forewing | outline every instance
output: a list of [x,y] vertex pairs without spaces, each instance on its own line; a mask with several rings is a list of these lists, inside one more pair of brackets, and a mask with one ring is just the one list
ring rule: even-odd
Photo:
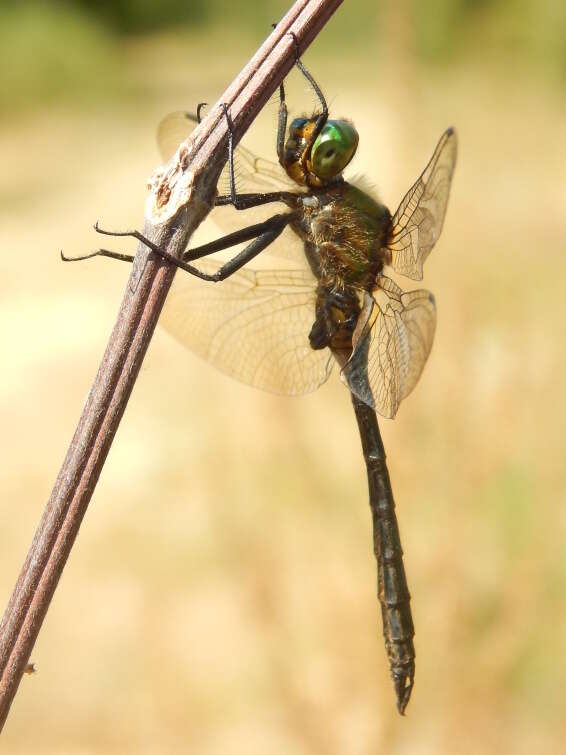
[[160,154],[164,162],[167,162],[174,154],[182,141],[186,139],[197,126],[196,116],[184,111],[175,111],[165,116],[158,125],[156,136]]
[[[240,143],[235,149],[234,154],[235,172],[237,183],[237,189],[239,193],[267,192],[281,190],[296,191],[298,187],[287,175],[278,163],[256,156],[253,152]],[[157,131],[157,140],[161,156],[164,161],[169,160],[175,152],[181,142],[189,136],[197,125],[194,114],[184,111],[176,111],[165,116],[159,124]],[[219,192],[223,194],[229,194],[229,183],[228,166],[225,166],[219,180]]]
[[[160,322],[176,339],[225,373],[247,384],[278,394],[299,395],[313,391],[328,379],[332,366],[331,355],[328,349],[314,351],[310,346],[308,336],[315,316],[316,282],[310,272],[297,270],[250,270],[245,268],[216,285],[179,272],[172,291],[167,300]],[[216,272],[220,263],[213,260],[198,261],[199,268],[208,273]]]
[[[238,192],[263,192],[283,190],[297,192],[298,186],[284,171],[278,163],[257,156],[244,145],[240,143],[235,150],[235,171]],[[224,182],[229,190],[228,170],[225,168],[219,183],[221,189]]]
[[[241,144],[236,147],[234,156],[236,187],[237,193],[264,193],[276,191],[298,191],[299,187],[288,177],[279,164],[257,156],[250,150]],[[162,158],[166,162],[174,154],[181,141],[187,138],[197,125],[195,115],[184,111],[177,111],[165,116],[157,128],[157,140]],[[276,205],[276,210],[271,203],[240,212],[229,205],[216,207],[210,218],[222,231],[227,233],[236,231],[246,225],[252,225],[263,221],[280,210],[281,205]],[[292,231],[288,229],[268,248],[267,253],[281,259],[292,260],[301,266],[306,267],[302,242]],[[228,164],[219,177],[218,188],[219,194],[230,194],[230,189]]]
[[401,401],[413,390],[420,376],[431,349],[436,325],[436,312],[434,298],[430,292],[423,290],[404,292],[390,279],[382,276],[379,280],[379,287],[374,293],[373,308],[351,357],[343,369],[343,376],[352,392],[383,416],[389,418],[394,417]]
[[407,277],[421,281],[423,264],[431,251],[441,232],[444,220],[457,153],[457,140],[455,131],[450,127],[441,137],[432,157],[422,174],[403,199],[393,218],[392,233],[387,247],[392,252],[392,266],[395,271]]

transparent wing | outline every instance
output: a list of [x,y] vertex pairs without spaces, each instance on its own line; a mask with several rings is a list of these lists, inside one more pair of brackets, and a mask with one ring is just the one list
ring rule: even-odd
[[[297,192],[301,189],[292,181],[278,164],[257,156],[242,144],[236,147],[234,158],[236,185],[238,193],[263,193],[281,190]],[[163,160],[169,160],[181,142],[193,131],[197,124],[194,115],[184,111],[176,111],[168,115],[159,123],[157,131],[157,141]],[[210,218],[225,233],[236,231],[244,226],[262,222],[280,210],[274,208],[274,204],[267,204],[241,212],[228,205],[216,207]],[[302,267],[307,268],[302,241],[288,228],[268,249],[265,253],[287,260],[292,260]],[[219,194],[230,194],[228,168],[226,164],[221,174],[218,184]]]
[[[315,351],[310,347],[308,336],[315,317],[316,281],[310,272],[297,270],[250,270],[246,267],[218,284],[202,281],[189,275],[177,274],[173,289],[167,300],[160,322],[176,339],[225,373],[247,384],[275,393],[290,395],[299,395],[313,391],[327,380],[333,364],[329,349]],[[197,264],[204,271],[212,274],[222,264],[214,260],[201,260]]]
[[156,135],[159,151],[162,158],[165,162],[171,158],[177,149],[180,143],[188,137],[197,125],[196,117],[189,113],[184,111],[175,111],[165,116],[160,122],[158,126]]
[[421,280],[423,264],[431,251],[441,232],[444,220],[457,153],[457,140],[455,131],[451,128],[444,132],[428,164],[422,174],[403,199],[393,218],[392,233],[387,247],[392,252],[392,266],[395,271],[412,279]]
[[[243,144],[239,144],[235,151],[235,171],[239,191],[248,192],[261,192],[283,190],[297,192],[298,186],[284,171],[279,164],[257,156]],[[224,180],[229,188],[228,172],[226,168],[220,180]]]
[[[292,181],[278,163],[257,156],[250,150],[241,144],[236,147],[234,155],[235,171],[238,191],[242,193],[267,192],[281,190],[297,191],[298,187],[296,183]],[[159,124],[157,131],[157,141],[162,158],[166,161],[170,159],[181,142],[193,131],[197,124],[193,114],[183,111],[177,111],[165,116]],[[219,180],[219,190],[223,193],[229,193],[229,183],[228,168],[226,165]]]
[[394,417],[401,401],[413,390],[420,376],[431,349],[436,325],[436,312],[433,294],[425,290],[404,292],[389,278],[381,277],[366,322],[350,359],[343,368],[343,376],[352,392],[386,418]]

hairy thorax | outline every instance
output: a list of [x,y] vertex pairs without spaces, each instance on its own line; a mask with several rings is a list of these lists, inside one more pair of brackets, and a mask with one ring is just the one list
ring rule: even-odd
[[292,228],[304,241],[306,255],[313,272],[320,281],[334,281],[334,285],[341,288],[350,285],[368,290],[374,287],[376,278],[387,262],[384,246],[391,226],[391,216],[388,209],[360,190],[343,180],[331,186],[302,197],[297,208],[299,215]]
[[329,347],[335,351],[348,352],[351,347],[351,338],[359,316],[364,291],[373,291],[377,278],[388,261],[385,245],[391,226],[391,216],[388,209],[360,190],[344,181],[340,181],[323,190],[313,191],[301,197],[296,208],[298,216],[291,228],[303,239],[307,259],[314,274],[319,281],[315,317],[309,338],[313,349]]

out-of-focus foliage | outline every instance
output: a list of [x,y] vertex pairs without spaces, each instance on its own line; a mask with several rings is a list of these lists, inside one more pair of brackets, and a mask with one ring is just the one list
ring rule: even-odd
[[[79,0],[31,2],[11,0],[0,5],[0,67],[12,73],[0,80],[0,109],[24,104],[30,99],[48,102],[61,93],[76,98],[86,91],[91,99],[100,91],[121,91],[120,65],[124,50],[124,39],[165,31],[209,34],[228,31],[233,35],[258,41],[287,10],[288,4],[279,0],[267,0],[260,5],[253,0],[150,0]],[[561,0],[432,0],[404,0],[394,7],[410,55],[420,63],[442,65],[458,59],[491,58],[495,61],[512,61],[520,66],[533,64],[547,76],[563,76],[566,72],[566,2]],[[341,23],[331,22],[317,44],[320,50],[362,54],[372,61],[381,51],[371,46],[375,38],[389,33],[382,17],[392,9],[371,0],[348,0],[356,10],[343,15]]]
[[119,54],[114,40],[109,36],[106,28],[95,18],[87,18],[78,7],[67,7],[64,12],[53,3],[37,4],[25,3],[0,6],[0,70],[4,73],[0,77],[0,117],[24,107],[32,108],[40,104],[62,99],[95,99],[104,92],[105,97],[119,84]]
[[[450,58],[459,50],[479,45],[482,52],[487,49],[557,60],[566,65],[566,3],[560,0],[462,0],[404,0],[398,4],[399,12],[410,20],[416,40],[415,53],[424,58]],[[23,29],[30,7],[63,18],[71,13],[91,28],[103,26],[110,32],[130,35],[199,25],[203,28],[225,24],[256,34],[268,28],[270,23],[276,22],[289,6],[279,0],[266,0],[260,5],[254,0],[137,0],[46,0],[39,2],[9,0],[3,4],[2,16],[7,11],[22,13]],[[372,0],[354,0],[359,20],[358,34],[354,35],[341,25],[334,30],[346,47],[359,45],[359,32],[366,33],[378,23],[383,5]]]
[[566,72],[566,4],[561,0],[546,0],[542,2],[535,0],[429,0],[425,3],[412,0],[416,37],[418,41],[417,53],[425,59],[435,59],[445,62],[458,54],[473,54],[507,56],[519,56],[525,63],[530,59],[544,66]]
[[179,24],[192,24],[210,18],[210,4],[205,0],[138,0],[75,0],[72,4],[84,10],[89,16],[99,20],[111,29],[126,34],[135,34],[141,32],[153,31]]

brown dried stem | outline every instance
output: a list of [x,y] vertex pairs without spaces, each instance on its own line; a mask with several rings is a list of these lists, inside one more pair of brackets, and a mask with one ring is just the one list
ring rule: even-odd
[[[140,243],[116,323],[81,417],[0,626],[0,732],[4,724],[60,577],[72,547],[136,379],[176,269],[150,253],[144,244]],[[293,65],[296,53],[291,31],[296,36],[301,53],[305,50],[340,4],[342,0],[298,0],[192,135],[190,142],[183,143],[166,168],[155,174],[147,204],[144,234],[151,242],[180,258],[192,233],[210,210],[219,173],[226,160],[227,126],[220,103],[226,103],[230,109],[235,141],[239,140]]]

